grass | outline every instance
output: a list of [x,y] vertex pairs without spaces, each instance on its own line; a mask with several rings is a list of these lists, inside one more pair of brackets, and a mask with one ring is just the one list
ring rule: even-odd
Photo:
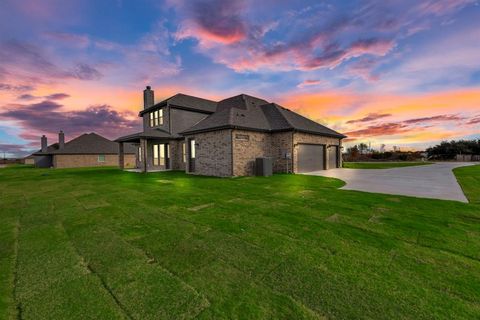
[[401,167],[428,165],[432,164],[432,162],[343,162],[343,167],[345,168],[356,169],[385,169]]
[[350,319],[368,318],[383,319],[458,319],[477,318],[480,312],[480,166],[457,168],[455,172],[472,204],[337,190],[343,184],[340,180],[300,175],[226,179],[190,176],[177,172],[142,174],[124,172],[114,169],[49,170],[17,167],[0,169],[0,319],[318,319],[327,318]]

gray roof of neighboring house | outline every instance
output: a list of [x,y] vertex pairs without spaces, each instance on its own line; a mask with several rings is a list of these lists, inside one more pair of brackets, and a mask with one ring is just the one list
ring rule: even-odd
[[206,99],[196,97],[180,93],[177,94],[158,103],[150,107],[143,110],[139,113],[140,116],[147,112],[151,111],[168,104],[172,107],[177,108],[208,113],[212,113],[216,111],[217,102]]
[[217,102],[217,111],[199,122],[189,129],[182,132],[182,134],[216,130],[228,128],[234,128],[272,132],[293,130],[341,138],[345,136],[316,122],[309,119],[274,103],[270,103],[265,100],[243,94]]
[[166,131],[156,128],[151,128],[153,129],[148,129],[142,132],[132,134],[120,137],[115,140],[117,142],[135,142],[140,139],[142,138],[157,139],[178,139],[183,138],[182,136],[178,135],[172,135]]
[[[68,154],[118,154],[119,150],[119,144],[95,133],[85,133],[65,143],[64,148],[59,150],[59,144],[55,143],[47,147],[47,152],[42,154],[41,149],[32,155],[45,155]],[[131,154],[135,154],[135,146],[128,144],[124,148],[124,153]]]

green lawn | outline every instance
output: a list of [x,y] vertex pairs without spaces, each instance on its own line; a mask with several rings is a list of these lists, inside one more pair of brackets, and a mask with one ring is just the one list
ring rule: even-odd
[[455,169],[472,204],[337,190],[343,183],[336,179],[299,175],[276,175],[271,177],[225,179],[189,176],[177,172],[142,174],[124,172],[114,169],[51,170],[17,167],[0,170],[0,319],[317,319],[321,318],[354,319],[474,319],[480,315],[480,166]]
[[429,165],[433,163],[431,162],[343,162],[343,167],[345,168],[358,169],[385,169],[401,167],[416,166],[425,165]]

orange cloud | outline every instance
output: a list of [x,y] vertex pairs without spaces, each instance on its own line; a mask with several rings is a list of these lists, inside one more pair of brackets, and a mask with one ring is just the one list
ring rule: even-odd
[[[301,113],[310,118],[330,126],[346,134],[352,140],[366,140],[378,143],[398,144],[403,143],[427,143],[444,139],[454,139],[476,134],[480,131],[477,125],[480,108],[480,88],[472,88],[470,89],[456,90],[417,95],[403,95],[363,94],[351,92],[338,92],[332,91],[319,93],[303,94],[299,93],[283,97],[282,101],[283,105]],[[384,118],[389,119],[386,123]]]

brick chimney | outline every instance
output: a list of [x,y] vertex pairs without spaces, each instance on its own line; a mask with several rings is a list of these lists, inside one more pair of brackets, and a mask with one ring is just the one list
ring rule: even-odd
[[148,85],[144,91],[144,109],[145,109],[154,105],[154,91],[150,89],[152,88],[149,86]]
[[41,151],[42,153],[46,153],[47,151],[47,137],[44,135],[42,135],[41,140]]
[[58,137],[59,149],[63,149],[65,144],[65,141],[64,132],[61,130],[58,135]]

